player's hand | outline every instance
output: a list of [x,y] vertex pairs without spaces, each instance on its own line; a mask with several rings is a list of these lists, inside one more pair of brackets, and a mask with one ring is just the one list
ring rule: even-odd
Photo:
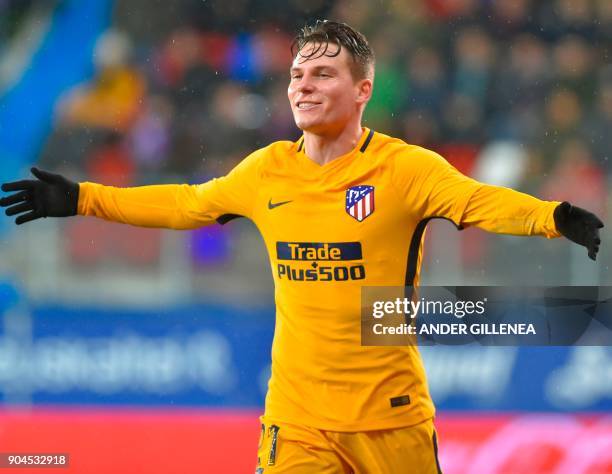
[[37,180],[24,180],[2,184],[1,191],[15,193],[0,199],[0,206],[7,207],[6,212],[7,216],[19,215],[14,222],[18,225],[43,217],[64,217],[76,215],[78,203],[79,185],[60,175],[41,170],[34,167],[30,170]]
[[601,242],[599,234],[599,229],[604,227],[603,222],[594,214],[579,207],[573,206],[569,202],[564,202],[555,208],[553,216],[557,230],[564,236],[570,240],[578,244],[586,247],[588,251],[588,255],[592,260],[596,260],[596,256]]

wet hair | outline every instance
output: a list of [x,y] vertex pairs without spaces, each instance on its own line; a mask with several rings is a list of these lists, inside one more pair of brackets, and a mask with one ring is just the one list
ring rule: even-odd
[[[343,46],[351,55],[352,59],[351,72],[354,79],[359,80],[366,78],[373,79],[375,60],[374,53],[365,36],[345,23],[326,20],[317,20],[314,24],[303,27],[294,39],[290,49],[294,59],[298,54],[306,60],[319,58],[323,56],[334,57],[339,55]],[[312,51],[305,55],[301,54],[302,50],[308,43],[313,45]],[[336,48],[329,48],[330,43],[339,46]]]

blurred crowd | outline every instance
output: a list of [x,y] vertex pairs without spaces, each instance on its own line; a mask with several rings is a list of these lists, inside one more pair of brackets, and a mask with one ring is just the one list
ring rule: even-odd
[[143,0],[126,0],[116,3],[113,28],[100,38],[95,50],[96,77],[66,93],[57,104],[53,131],[42,152],[42,166],[58,169],[66,168],[81,178],[121,186],[168,182],[200,182],[225,173],[253,150],[279,139],[296,140],[300,134],[293,122],[286,95],[291,40],[298,28],[318,17],[344,21],[365,33],[374,49],[377,60],[374,95],[366,111],[365,124],[374,129],[438,151],[463,172],[486,182],[518,188],[546,199],[568,200],[601,214],[606,212],[607,184],[611,180],[612,72],[610,49],[612,34],[612,0],[379,0],[266,0],[176,0],[155,6]]

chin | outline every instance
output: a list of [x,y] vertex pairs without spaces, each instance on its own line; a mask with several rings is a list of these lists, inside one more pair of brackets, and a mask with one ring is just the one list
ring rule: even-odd
[[297,127],[301,130],[310,132],[315,130],[321,128],[323,125],[320,120],[313,117],[301,117],[298,115],[294,115],[294,120]]
[[318,122],[307,121],[301,120],[296,120],[295,122],[297,127],[301,130],[305,132],[311,132],[315,133],[325,128],[325,124]]
[[306,132],[307,131],[312,131],[312,124],[306,123],[302,121],[296,121],[296,126],[301,130]]

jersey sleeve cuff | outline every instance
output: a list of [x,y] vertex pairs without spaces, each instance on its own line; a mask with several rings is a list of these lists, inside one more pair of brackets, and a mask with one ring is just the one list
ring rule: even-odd
[[86,182],[79,182],[79,193],[77,209],[77,215],[81,215],[85,216],[89,214],[87,212],[90,203],[93,191],[94,183]]

